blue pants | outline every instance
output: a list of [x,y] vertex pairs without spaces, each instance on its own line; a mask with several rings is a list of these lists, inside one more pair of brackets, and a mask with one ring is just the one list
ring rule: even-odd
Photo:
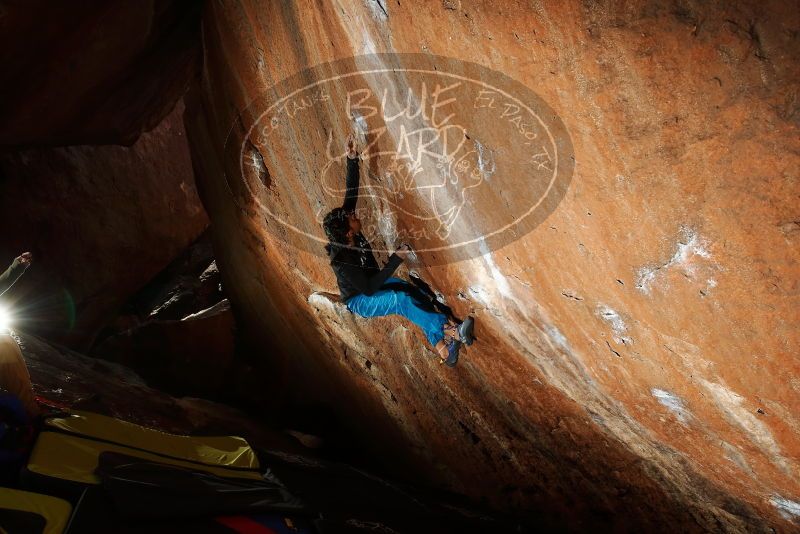
[[[346,304],[349,310],[365,318],[385,316],[395,314],[403,316],[414,323],[422,329],[431,345],[434,346],[444,338],[443,327],[447,321],[446,315],[425,310],[420,303],[406,292],[395,289],[382,289],[371,295],[359,294],[349,299]],[[386,283],[399,284],[413,287],[409,282],[396,278],[389,278]]]

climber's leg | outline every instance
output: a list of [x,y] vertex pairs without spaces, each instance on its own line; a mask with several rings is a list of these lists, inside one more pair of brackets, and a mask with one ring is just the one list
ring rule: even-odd
[[[417,301],[404,291],[393,289],[383,289],[371,295],[358,295],[348,300],[347,307],[353,312],[363,317],[376,317],[396,314],[404,316],[422,329],[429,342],[434,348],[444,340],[444,328],[448,321],[446,315],[425,310],[418,305]],[[394,284],[401,283],[408,283],[396,278],[390,278],[387,282]]]
[[436,307],[437,302],[432,299],[417,287],[405,281],[397,279],[391,278],[380,289],[387,289],[401,291],[406,293],[416,302],[417,306],[427,311],[435,313],[445,313]]

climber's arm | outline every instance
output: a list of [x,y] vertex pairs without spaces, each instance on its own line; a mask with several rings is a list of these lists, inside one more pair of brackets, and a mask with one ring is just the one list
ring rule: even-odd
[[387,263],[380,271],[371,276],[367,276],[365,272],[360,266],[342,263],[340,266],[340,272],[354,288],[356,288],[359,292],[369,296],[375,293],[386,281],[395,271],[404,260],[396,254],[392,254]]
[[343,209],[350,212],[355,210],[358,198],[359,186],[359,162],[357,154],[354,158],[349,157],[345,158],[347,163],[346,192]]
[[13,285],[26,269],[30,261],[30,253],[24,253],[15,259],[5,272],[0,275],[0,296]]

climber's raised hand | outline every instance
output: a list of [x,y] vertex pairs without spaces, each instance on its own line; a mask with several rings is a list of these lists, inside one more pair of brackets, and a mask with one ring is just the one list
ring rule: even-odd
[[351,159],[355,159],[358,157],[357,144],[355,138],[353,134],[349,134],[346,141],[346,147],[347,157]]
[[24,265],[30,265],[32,261],[32,254],[29,252],[24,252],[16,258],[19,264]]
[[404,244],[400,245],[395,252],[401,259],[405,260],[411,252],[411,249],[410,245],[404,243]]

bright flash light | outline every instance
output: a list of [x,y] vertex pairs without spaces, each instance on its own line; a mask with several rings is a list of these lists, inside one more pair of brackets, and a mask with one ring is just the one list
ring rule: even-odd
[[8,330],[11,326],[12,321],[12,317],[8,309],[4,306],[0,306],[0,333],[3,333]]

